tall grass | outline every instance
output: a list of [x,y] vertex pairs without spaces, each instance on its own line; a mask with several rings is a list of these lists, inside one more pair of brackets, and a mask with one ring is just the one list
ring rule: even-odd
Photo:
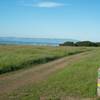
[[41,46],[17,46],[11,45],[13,46],[9,45],[0,45],[0,74],[7,72],[13,71],[23,68],[28,67],[32,65],[38,64],[45,63],[52,60],[60,58],[65,56],[72,55],[78,53],[83,52],[87,50],[89,50],[89,48],[81,47],[83,48],[75,47],[52,47],[46,46],[48,47],[44,46],[45,47]]
[[[21,100],[29,100],[33,99],[35,100],[39,100],[40,97],[45,97],[46,99],[44,100],[61,100],[61,97],[67,98],[62,100],[67,100],[68,96],[69,97],[74,98],[70,100],[82,100],[85,98],[93,98],[91,99],[85,99],[88,100],[95,100],[97,99],[92,99],[97,97],[97,72],[100,65],[100,48],[91,52],[86,55],[84,55],[84,57],[80,59],[76,62],[73,61],[73,63],[66,67],[62,70],[59,71],[55,73],[46,80],[40,82],[36,84],[33,84],[18,91],[11,95],[14,97]],[[100,100],[99,98],[98,100]],[[69,100],[71,99],[68,99]]]

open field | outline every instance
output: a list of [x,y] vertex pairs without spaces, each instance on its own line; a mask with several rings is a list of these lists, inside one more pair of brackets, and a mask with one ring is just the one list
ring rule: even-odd
[[72,47],[74,48],[66,47],[52,47],[46,46],[48,47],[36,46],[15,46],[11,45],[13,46],[8,45],[10,46],[5,46],[1,45],[0,48],[0,74],[7,72],[16,70],[24,68],[29,67],[32,65],[34,65],[48,62],[49,61],[60,58],[65,56],[72,55],[78,53],[83,52],[87,50],[87,48],[80,48]]
[[[68,50],[72,53],[69,57],[68,55],[68,51],[66,56],[57,60],[52,61],[45,64],[35,65],[32,67],[25,69],[16,71],[12,73],[9,73],[0,75],[0,100],[40,100],[41,97],[41,100],[97,100],[96,90],[97,86],[97,71],[99,67],[100,63],[100,48],[76,48],[73,47],[73,52],[72,49],[72,47],[48,47],[45,50],[49,48],[50,49],[51,48],[51,52],[53,49],[56,52],[57,49],[59,51],[58,56],[60,52],[61,54],[61,50],[64,54],[64,51],[63,50],[67,51]],[[78,50],[85,50],[85,52],[79,53],[75,53],[75,50],[79,52]],[[36,48],[38,47],[33,47]]]

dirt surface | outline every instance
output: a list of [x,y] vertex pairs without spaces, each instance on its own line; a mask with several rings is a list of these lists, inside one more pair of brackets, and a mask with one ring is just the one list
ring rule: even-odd
[[[77,97],[71,97],[67,96],[59,99],[62,100],[98,100],[95,98],[82,98],[84,99]],[[47,98],[43,97],[41,97],[40,100],[49,100]]]
[[39,65],[34,67],[32,67],[28,69],[18,71],[6,74],[0,75],[0,96],[5,95],[3,94],[8,94],[13,91],[24,86],[37,82],[41,81],[39,80],[43,80],[47,78],[48,78],[49,75],[51,75],[57,71],[63,69],[65,67],[67,67],[74,62],[75,62],[84,57],[87,57],[88,56],[88,52],[84,52],[86,53],[82,53],[74,55],[67,57],[62,58],[48,63]]

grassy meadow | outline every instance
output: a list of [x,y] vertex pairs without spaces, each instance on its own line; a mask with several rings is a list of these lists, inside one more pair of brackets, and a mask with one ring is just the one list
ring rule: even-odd
[[[96,93],[97,85],[97,71],[100,66],[100,48],[95,49],[85,54],[84,57],[80,58],[81,59],[76,62],[74,62],[68,66],[67,66],[62,70],[58,71],[51,76],[46,80],[40,82],[36,84],[33,84],[31,85],[20,89],[15,92],[14,92],[8,97],[13,97],[14,100],[40,100],[40,97],[44,97],[45,99],[43,100],[60,100],[62,96],[64,98],[71,97],[74,99],[70,99],[72,100],[83,100],[83,98],[96,98],[97,96],[97,91]],[[85,99],[88,100],[98,100],[96,99]],[[63,100],[68,100],[67,99],[62,99]]]
[[[52,99],[56,100],[60,100],[60,97],[64,97],[68,96],[73,97],[88,98],[92,98],[97,96],[97,71],[99,67],[100,63],[100,51],[96,52],[98,53],[90,54],[85,58],[81,59],[77,62],[75,62],[68,67],[62,70],[57,73],[56,73],[47,80],[41,83],[33,85],[30,90],[31,90],[31,95],[30,92],[28,98],[33,97],[31,96],[38,98],[40,95],[43,96],[47,97],[48,100]],[[34,92],[37,91],[37,93]],[[28,96],[24,97],[27,98],[27,97]],[[33,95],[34,94],[36,95]]]
[[46,46],[48,47],[44,46],[45,47],[41,46],[17,46],[11,45],[13,46],[9,45],[1,45],[0,48],[0,74],[7,72],[8,72],[24,68],[29,67],[32,65],[38,64],[45,63],[52,60],[66,56],[71,55],[82,52],[86,51],[89,48],[82,47],[84,48],[77,47],[79,48],[75,47],[71,47],[73,48],[67,47],[54,47]]
[[[48,62],[52,60],[67,56],[70,57],[71,54],[71,58],[65,61],[68,62],[72,59],[72,63],[70,63],[66,65],[62,69],[50,74],[46,79],[42,79],[41,81],[28,84],[26,82],[26,85],[18,88],[11,92],[10,93],[8,89],[9,94],[1,94],[3,99],[0,100],[40,100],[41,97],[43,100],[67,100],[66,98],[72,97],[71,98],[71,100],[83,100],[84,98],[88,98],[85,100],[97,100],[97,73],[98,69],[100,66],[100,48],[82,47],[63,47],[37,46],[15,46],[8,45],[4,46],[0,46],[0,75],[2,72],[2,74],[0,78],[0,84],[1,86],[5,86],[5,84],[8,84],[9,87],[10,81],[12,85],[15,80],[15,85],[18,78],[19,76],[19,81],[18,85],[19,85],[22,79],[26,79],[27,76],[24,77],[23,70],[16,76],[17,74],[17,70],[15,74],[13,72],[6,75],[5,73],[3,77],[3,73],[7,72],[12,71],[23,68],[29,68],[27,67],[34,68],[34,67],[35,64],[40,64]],[[44,74],[45,73],[47,73],[45,71],[48,71],[56,67],[51,66],[53,67],[51,69],[48,67],[44,67],[44,69],[39,68],[37,68],[41,70],[40,73],[45,69]],[[26,75],[30,74],[29,78],[30,78],[30,82],[32,79],[31,79],[33,76],[31,75],[36,75],[31,71]],[[76,60],[73,56],[78,54],[80,55],[76,56]],[[20,77],[22,74],[22,78]],[[33,67],[29,67],[32,66],[34,66]],[[25,69],[25,70],[29,71],[26,69]],[[3,88],[1,87],[0,87],[1,89]],[[11,76],[11,80],[10,78]]]

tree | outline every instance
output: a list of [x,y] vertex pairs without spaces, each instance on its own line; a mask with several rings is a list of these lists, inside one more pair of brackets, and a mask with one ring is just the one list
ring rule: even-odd
[[59,45],[61,46],[74,46],[74,42],[65,42],[62,44]]
[[96,42],[86,41],[80,41],[75,43],[73,42],[65,42],[62,44],[59,45],[61,46],[80,46],[93,47],[100,47],[100,42]]

